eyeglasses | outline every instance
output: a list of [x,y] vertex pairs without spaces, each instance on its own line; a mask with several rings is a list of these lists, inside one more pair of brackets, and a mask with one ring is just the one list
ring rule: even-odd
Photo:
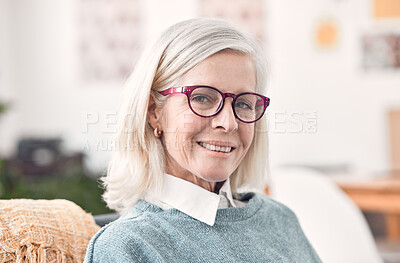
[[245,123],[253,123],[260,119],[263,115],[270,102],[269,98],[256,93],[248,92],[238,94],[224,93],[215,88],[207,86],[185,86],[183,87],[173,87],[159,92],[161,95],[166,96],[172,94],[185,94],[188,100],[188,104],[193,113],[201,117],[211,117],[215,116],[223,109],[226,97],[229,97],[233,99],[232,103],[232,107],[235,117],[239,120]]

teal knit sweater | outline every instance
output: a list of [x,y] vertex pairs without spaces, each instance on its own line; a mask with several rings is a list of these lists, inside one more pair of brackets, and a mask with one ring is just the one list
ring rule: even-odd
[[321,262],[318,256],[305,236],[294,213],[287,207],[261,194],[248,193],[241,195],[241,200],[249,203],[243,206],[218,210],[214,226],[210,226],[190,217],[176,209],[164,210],[141,199],[130,212],[116,221],[104,227],[92,238],[86,253],[85,262],[210,262],[299,262],[304,263]]

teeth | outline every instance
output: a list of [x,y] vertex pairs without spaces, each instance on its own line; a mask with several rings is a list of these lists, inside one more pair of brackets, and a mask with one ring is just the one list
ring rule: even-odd
[[217,146],[201,142],[199,142],[200,145],[205,148],[209,150],[210,150],[218,152],[224,152],[226,153],[231,151],[232,147],[227,147]]

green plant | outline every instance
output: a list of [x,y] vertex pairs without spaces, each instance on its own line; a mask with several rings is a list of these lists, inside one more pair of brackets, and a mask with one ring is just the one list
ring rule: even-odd
[[[0,198],[1,196],[5,190],[4,189],[4,162],[0,155]],[[2,116],[7,109],[8,108],[8,104],[1,101],[0,102],[0,117]]]
[[103,191],[99,186],[97,179],[86,176],[83,170],[79,167],[73,167],[62,173],[39,176],[24,176],[19,174],[15,171],[8,171],[4,169],[1,175],[1,183],[3,186],[3,193],[0,198],[5,199],[17,199],[21,198],[38,199],[66,199],[74,202],[88,212],[95,214],[107,213],[111,212],[101,198]]
[[5,102],[0,101],[0,116],[7,111],[7,110],[9,106],[9,104],[7,103],[3,103]]
[[[27,198],[34,199],[66,199],[74,202],[88,212],[95,214],[107,213],[112,212],[106,206],[101,197],[103,190],[99,185],[97,179],[87,176],[80,165],[71,166],[63,172],[55,173],[39,176],[27,176],[21,174],[16,170],[9,167],[0,156],[0,198],[5,199]],[[0,102],[0,117],[9,109],[9,103]]]

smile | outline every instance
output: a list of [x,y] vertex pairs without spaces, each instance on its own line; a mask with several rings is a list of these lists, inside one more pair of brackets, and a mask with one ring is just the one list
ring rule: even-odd
[[209,150],[217,152],[222,152],[226,153],[231,152],[233,147],[226,147],[213,145],[202,142],[198,142],[199,145]]

